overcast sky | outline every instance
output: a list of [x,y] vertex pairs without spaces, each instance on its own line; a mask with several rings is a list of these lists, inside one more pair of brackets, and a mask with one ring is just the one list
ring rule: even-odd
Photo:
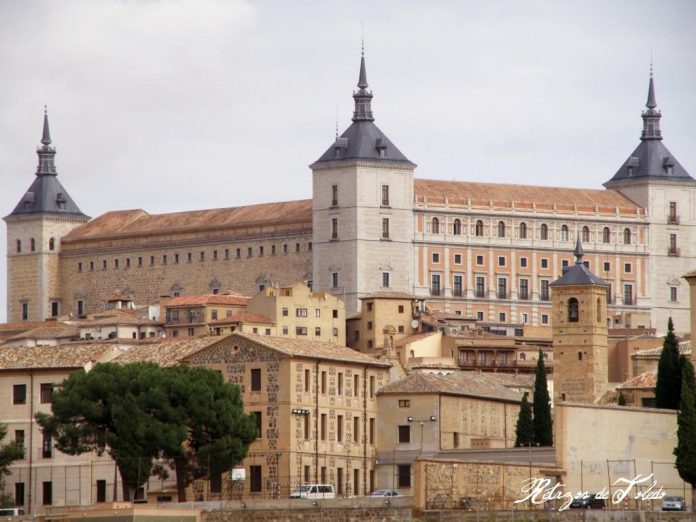
[[[417,163],[416,177],[595,188],[610,178],[639,142],[641,114],[646,98],[651,51],[665,144],[691,174],[696,176],[696,2],[685,0],[563,1],[372,1],[330,2],[201,0],[189,1],[66,0],[58,1],[0,0],[0,211],[7,216],[33,180],[44,103],[48,108],[60,180],[86,215],[97,216],[109,210],[141,208],[153,213],[231,206],[312,197],[309,165],[333,142],[337,115],[340,131],[349,126],[359,65],[361,26],[364,22],[367,69],[376,123],[412,162]],[[0,259],[0,320],[5,320],[5,231],[3,226]]]

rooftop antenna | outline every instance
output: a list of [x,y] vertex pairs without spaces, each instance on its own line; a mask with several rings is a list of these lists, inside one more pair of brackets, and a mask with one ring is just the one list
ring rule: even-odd
[[364,21],[362,21],[361,24],[361,56],[364,56],[364,46],[365,36],[364,25]]
[[337,140],[339,136],[338,119],[338,107],[336,104],[335,109],[335,136]]

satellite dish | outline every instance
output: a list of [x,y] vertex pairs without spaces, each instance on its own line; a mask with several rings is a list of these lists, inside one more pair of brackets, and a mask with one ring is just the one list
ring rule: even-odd
[[414,319],[411,323],[411,327],[414,329],[418,328],[419,324],[419,321],[416,319]]

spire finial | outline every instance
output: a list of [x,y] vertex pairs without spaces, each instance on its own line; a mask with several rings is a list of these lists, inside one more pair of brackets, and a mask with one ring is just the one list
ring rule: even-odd
[[655,94],[653,74],[653,65],[651,59],[650,70],[649,87],[648,96],[646,104],[646,107],[651,110],[657,107]]
[[367,90],[368,86],[366,71],[364,51],[364,37],[361,49],[361,56],[358,86],[359,90],[353,93],[353,97],[355,101],[355,108],[352,121],[373,121],[374,119],[371,108],[372,93]]
[[573,252],[576,258],[576,265],[583,264],[582,258],[584,254],[581,243],[580,235],[578,234],[575,247],[574,252]]
[[339,136],[338,117],[338,105],[336,105],[335,108],[336,113],[335,116],[335,136],[337,140]]
[[44,114],[43,131],[42,136],[41,143],[46,147],[50,145],[52,141],[51,140],[48,120],[47,111],[47,107],[48,106],[44,105]]

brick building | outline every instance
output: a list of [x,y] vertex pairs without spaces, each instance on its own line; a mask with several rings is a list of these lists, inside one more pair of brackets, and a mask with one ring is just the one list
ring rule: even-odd
[[552,309],[548,285],[574,262],[569,252],[577,236],[581,237],[590,268],[608,283],[608,320],[644,311],[651,314],[651,326],[663,330],[668,316],[673,316],[678,333],[689,329],[689,291],[680,276],[690,270],[696,257],[696,183],[663,144],[652,75],[639,144],[601,190],[414,179],[415,166],[375,124],[364,56],[361,61],[352,125],[312,164],[313,199],[157,215],[141,210],[107,212],[89,222],[57,180],[46,118],[36,180],[6,220],[8,229],[8,321],[37,320],[67,312],[81,315],[99,308],[105,295],[116,293],[129,296],[137,303],[153,303],[162,295],[204,294],[230,288],[251,295],[268,286],[285,286],[301,281],[345,299],[347,313],[358,311],[361,298],[382,290],[404,292],[426,300],[431,308],[489,322],[549,328]]

